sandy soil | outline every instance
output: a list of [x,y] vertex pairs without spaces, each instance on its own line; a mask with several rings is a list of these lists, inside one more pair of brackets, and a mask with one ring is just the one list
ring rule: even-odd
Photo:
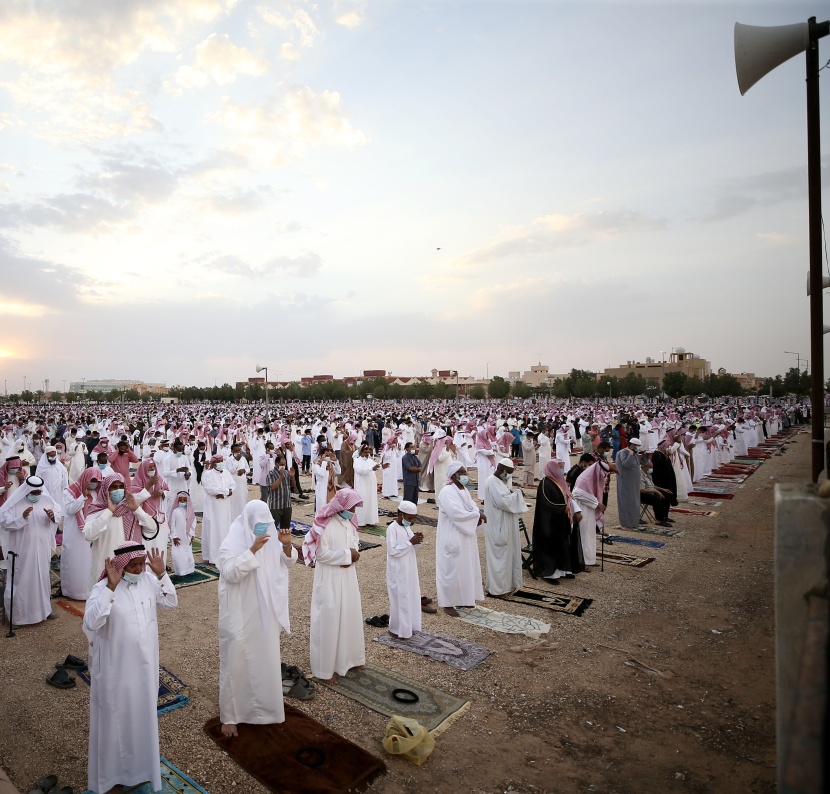
[[[466,672],[373,642],[383,630],[364,627],[368,661],[470,699],[473,707],[439,738],[433,757],[421,769],[386,754],[381,745],[387,718],[321,686],[314,700],[299,705],[309,714],[386,761],[389,772],[372,786],[371,792],[444,792],[454,789],[472,792],[774,792],[773,484],[809,479],[809,435],[801,433],[782,456],[772,457],[748,480],[733,501],[722,501],[717,518],[673,514],[684,534],[658,550],[617,543],[615,551],[657,558],[641,569],[606,563],[558,589],[595,600],[581,618],[487,598],[485,605],[552,623],[548,638],[557,647],[527,655],[508,650],[531,641],[522,636],[498,634],[442,615],[424,615],[424,628],[471,639],[496,651],[477,669]],[[0,764],[23,792],[44,774],[54,773],[78,792],[85,789],[89,693],[83,683],[66,692],[47,687],[43,679],[68,652],[87,658],[80,618],[58,608],[59,620],[18,630],[16,639],[0,638]],[[180,589],[178,610],[159,610],[161,662],[190,685],[191,706],[160,717],[160,751],[212,793],[267,791],[220,751],[202,732],[204,722],[218,713],[217,583]],[[282,640],[283,661],[308,669],[308,617],[313,572],[298,565],[292,574],[290,609],[293,633]],[[364,552],[358,567],[365,617],[388,612],[384,547]],[[421,591],[434,596],[434,527],[425,527],[428,544],[420,555]],[[310,521],[311,506],[295,508],[295,518]],[[608,526],[617,524],[613,485]],[[436,515],[434,506],[424,506],[426,515]]]

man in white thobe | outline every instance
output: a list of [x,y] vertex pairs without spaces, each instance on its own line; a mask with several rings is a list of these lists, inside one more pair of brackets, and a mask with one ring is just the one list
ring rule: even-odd
[[241,515],[248,500],[248,491],[247,476],[250,470],[248,462],[242,454],[242,449],[240,443],[233,443],[231,449],[231,455],[225,460],[225,467],[235,483],[230,502],[232,521]]
[[205,493],[205,506],[202,525],[202,553],[203,561],[216,564],[219,557],[219,549],[227,536],[231,523],[231,498],[234,484],[230,474],[224,471],[224,461],[221,455],[214,455],[203,472],[202,483]]
[[121,791],[120,786],[133,786],[149,780],[155,792],[162,789],[158,732],[159,645],[156,610],[158,605],[169,608],[178,606],[176,591],[166,572],[163,553],[152,549],[148,557],[142,544],[128,543],[116,548],[113,557],[106,560],[104,572],[92,590],[86,604],[83,626],[90,648],[89,672],[91,680],[88,773],[88,788],[97,794]]
[[522,585],[522,564],[519,528],[519,514],[529,511],[520,489],[512,490],[507,483],[515,466],[510,458],[500,460],[495,473],[488,478],[485,484],[484,513],[487,519],[485,529],[487,590],[490,595],[500,597],[508,594]]
[[438,602],[447,614],[453,617],[459,616],[456,606],[473,607],[476,600],[484,600],[479,553],[476,534],[478,526],[486,520],[484,513],[478,509],[466,487],[468,480],[467,470],[457,460],[447,468],[447,481],[438,498],[439,512],[436,541],[436,581]]
[[290,529],[278,531],[266,504],[259,499],[246,503],[241,515],[234,521],[219,551],[219,570],[220,718],[223,736],[236,736],[238,723],[269,724],[285,722],[281,668],[280,632],[290,633],[288,602],[289,589],[288,574],[299,556],[292,546]]
[[413,531],[412,527],[417,515],[417,505],[408,501],[401,501],[395,521],[387,527],[386,536],[387,558],[386,578],[389,601],[389,634],[394,637],[406,639],[412,637],[413,632],[422,630],[422,605],[416,554],[423,541],[423,533]]
[[163,458],[161,472],[168,487],[164,500],[164,511],[167,517],[168,522],[177,500],[177,494],[182,491],[188,491],[189,483],[191,476],[190,467],[184,452],[184,443],[177,438],[173,445],[173,451]]
[[358,526],[377,525],[379,521],[376,472],[380,467],[370,455],[371,448],[364,444],[360,450],[359,456],[355,458],[353,463],[355,488],[362,498],[362,504],[356,508]]

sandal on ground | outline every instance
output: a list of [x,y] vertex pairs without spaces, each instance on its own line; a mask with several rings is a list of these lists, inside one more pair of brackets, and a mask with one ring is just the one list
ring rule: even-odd
[[286,695],[293,698],[301,700],[307,700],[313,697],[316,692],[316,685],[308,680],[304,675],[296,679]]
[[87,663],[82,659],[71,654],[66,657],[63,663],[56,663],[55,667],[59,669],[77,670],[79,671],[87,669]]
[[387,627],[389,621],[385,622],[380,616],[374,616],[365,620],[366,624],[374,627],[383,628]]
[[65,669],[57,669],[52,675],[45,678],[47,684],[59,689],[69,689],[75,687],[76,683],[75,679],[69,675]]
[[34,784],[35,788],[29,794],[39,794],[42,792],[47,792],[58,784],[58,778],[54,775],[48,775]]

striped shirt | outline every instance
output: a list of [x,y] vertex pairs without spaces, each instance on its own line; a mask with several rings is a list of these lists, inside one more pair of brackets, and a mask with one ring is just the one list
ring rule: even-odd
[[[287,469],[281,473],[277,467],[274,467],[268,475],[266,483],[268,487],[267,498],[268,507],[273,510],[282,510],[291,506],[290,495],[290,481]],[[280,485],[275,489],[271,489],[271,486],[280,479]]]

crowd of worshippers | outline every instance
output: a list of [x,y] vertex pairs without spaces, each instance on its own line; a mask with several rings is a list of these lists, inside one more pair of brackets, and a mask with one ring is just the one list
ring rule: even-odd
[[[360,558],[358,528],[379,523],[378,493],[399,503],[386,532],[389,633],[404,641],[422,628],[422,613],[436,613],[431,599],[421,595],[418,556],[426,538],[417,521],[422,492],[438,504],[435,540],[436,605],[453,618],[488,595],[502,598],[523,584],[519,518],[528,508],[523,487],[536,490],[530,573],[556,585],[596,564],[596,536],[603,531],[611,474],[616,474],[619,521],[625,529],[640,525],[642,503],[651,504],[658,522],[670,525],[669,506],[683,500],[695,481],[790,421],[784,407],[648,413],[585,405],[562,414],[554,404],[517,418],[508,403],[477,414],[475,403],[440,414],[364,418],[337,413],[262,418],[261,408],[245,411],[187,406],[141,418],[120,406],[91,415],[8,415],[0,433],[0,550],[13,561],[13,576],[7,578],[3,604],[17,627],[52,619],[50,563],[60,533],[61,594],[86,603],[83,629],[89,641],[92,686],[90,701],[89,789],[98,794],[147,781],[161,789],[156,704],[159,652],[155,607],[176,608],[178,598],[167,568],[168,545],[174,576],[186,576],[194,571],[193,540],[202,513],[202,557],[219,571],[220,718],[224,735],[234,737],[239,723],[276,723],[284,720],[279,633],[290,631],[288,573],[299,559],[315,569],[310,614],[310,663],[313,676],[330,682],[365,664],[363,614],[357,570]],[[300,479],[311,474],[316,517],[306,534],[291,528],[292,501],[308,499]],[[477,533],[484,532],[485,570],[483,578]],[[248,477],[260,491],[250,499]],[[301,548],[291,541],[302,534]]]

